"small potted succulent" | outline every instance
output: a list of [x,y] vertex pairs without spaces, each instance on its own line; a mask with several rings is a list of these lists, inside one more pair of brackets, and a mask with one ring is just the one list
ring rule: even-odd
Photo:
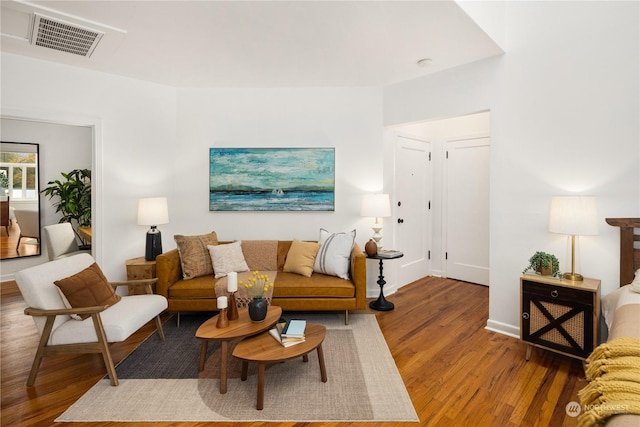
[[524,269],[523,274],[529,271],[534,271],[543,276],[549,276],[560,277],[559,262],[555,255],[540,251],[537,251],[529,260],[529,265]]

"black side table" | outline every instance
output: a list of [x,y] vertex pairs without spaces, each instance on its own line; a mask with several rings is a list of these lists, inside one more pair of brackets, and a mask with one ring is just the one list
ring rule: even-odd
[[394,304],[386,300],[383,293],[383,289],[386,282],[384,279],[383,270],[383,260],[387,260],[396,259],[404,256],[401,254],[393,258],[385,257],[381,257],[378,255],[370,256],[366,256],[371,259],[375,259],[379,260],[379,275],[377,283],[380,287],[380,292],[379,296],[376,300],[369,303],[369,308],[379,311],[390,311],[394,309]]

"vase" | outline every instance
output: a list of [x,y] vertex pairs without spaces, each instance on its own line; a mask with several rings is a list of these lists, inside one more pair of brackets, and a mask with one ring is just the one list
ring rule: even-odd
[[370,239],[365,245],[365,252],[366,252],[368,256],[374,256],[377,254],[377,250],[378,250],[376,242],[372,239]]
[[253,322],[258,323],[264,321],[266,317],[267,313],[268,305],[267,300],[261,297],[254,297],[249,303],[248,308],[249,316]]

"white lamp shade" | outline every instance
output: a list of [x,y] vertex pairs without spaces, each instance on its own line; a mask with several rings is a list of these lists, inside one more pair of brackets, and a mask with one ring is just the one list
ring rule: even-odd
[[169,222],[167,201],[166,197],[159,197],[155,198],[147,198],[139,199],[138,204],[138,224],[143,225],[156,226],[154,225],[166,224]]
[[598,218],[596,202],[595,198],[590,196],[554,196],[551,200],[549,214],[549,232],[571,235],[598,235]]
[[391,215],[390,206],[390,199],[388,194],[368,194],[363,196],[361,207],[361,216],[366,217],[387,217]]

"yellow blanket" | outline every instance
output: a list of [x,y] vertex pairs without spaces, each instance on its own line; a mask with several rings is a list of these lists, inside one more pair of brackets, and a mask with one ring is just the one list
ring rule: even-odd
[[640,414],[640,338],[622,337],[601,345],[596,348],[585,362],[585,374],[590,383],[579,392],[582,408],[582,412],[578,421],[578,427],[597,426],[602,425],[611,416],[617,414]]

